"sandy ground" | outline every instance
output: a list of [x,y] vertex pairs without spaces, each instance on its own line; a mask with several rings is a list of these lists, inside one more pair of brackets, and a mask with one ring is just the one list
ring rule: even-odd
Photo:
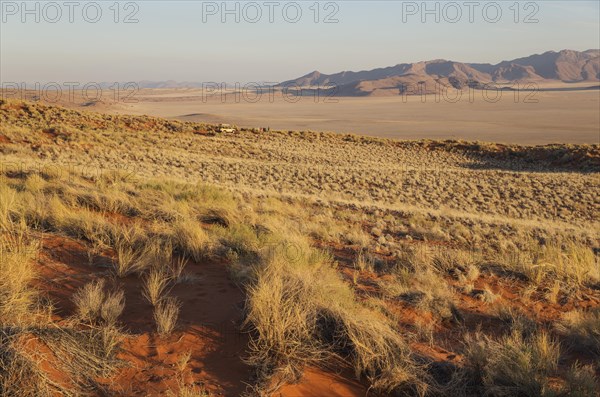
[[[119,287],[125,291],[127,306],[122,316],[124,329],[127,333],[119,358],[127,363],[111,379],[112,387],[122,395],[133,396],[150,396],[165,395],[166,390],[175,388],[179,377],[206,387],[216,395],[234,396],[243,392],[250,376],[250,367],[243,363],[241,358],[245,353],[248,341],[246,333],[234,332],[236,322],[241,322],[241,309],[244,297],[240,289],[233,285],[223,263],[205,261],[201,263],[190,263],[188,273],[194,276],[194,285],[178,285],[170,292],[184,303],[179,319],[180,332],[170,337],[160,337],[155,334],[151,306],[140,294],[141,287],[139,278],[132,276],[119,281]],[[71,299],[72,294],[86,283],[94,279],[108,279],[112,278],[104,266],[108,258],[101,255],[94,257],[92,266],[88,263],[85,248],[77,240],[48,234],[44,236],[41,266],[40,288],[46,291],[55,304],[58,316],[65,319],[74,314],[74,309]],[[177,373],[174,363],[188,351],[194,352],[184,373]]]
[[[458,97],[458,91],[449,91],[446,95],[367,97],[329,97],[324,94],[320,96],[289,97],[278,91],[264,89],[260,96],[254,92],[236,93],[229,89],[210,94],[199,89],[142,89],[135,92],[127,91],[122,94],[118,103],[114,102],[114,92],[103,93],[101,100],[90,104],[77,91],[71,100],[66,94],[53,104],[98,112],[157,116],[197,122],[234,124],[240,127],[269,127],[276,130],[307,130],[357,134],[400,139],[457,139],[519,144],[576,143],[600,143],[600,89],[596,83],[571,84],[542,82],[537,85],[538,91],[465,91]],[[0,90],[3,96],[34,100],[38,91],[8,95]]]
[[346,132],[401,139],[461,139],[523,144],[568,143],[600,143],[600,90],[579,91],[521,92],[516,101],[514,92],[502,92],[497,102],[491,102],[495,93],[487,93],[487,100],[482,91],[475,91],[471,100],[466,93],[456,102],[433,96],[341,98],[324,98],[304,97],[295,103],[278,93],[270,96],[266,93],[255,103],[241,97],[237,103],[234,94],[229,93],[224,100],[220,95],[206,98],[197,90],[163,90],[143,90],[136,96],[138,102],[125,105],[115,112],[153,115],[191,121],[234,124],[243,127],[268,127],[280,130],[306,130]]

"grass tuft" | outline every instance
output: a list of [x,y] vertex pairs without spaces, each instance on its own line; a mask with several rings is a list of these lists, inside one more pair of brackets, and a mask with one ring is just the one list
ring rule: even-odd
[[180,303],[176,298],[170,297],[162,299],[155,307],[154,312],[154,317],[159,335],[166,336],[170,335],[175,329],[180,309]]

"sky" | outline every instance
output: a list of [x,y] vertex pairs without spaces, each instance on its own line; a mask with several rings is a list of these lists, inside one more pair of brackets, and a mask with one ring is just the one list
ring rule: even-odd
[[254,2],[160,1],[84,1],[28,2],[0,0],[0,82],[61,82],[158,81],[167,80],[205,82],[277,82],[298,77],[314,70],[324,73],[334,73],[345,70],[362,70],[441,58],[464,62],[498,62],[547,51],[566,49],[583,50],[600,48],[600,2],[596,1],[463,1],[450,2],[394,1],[258,1]]

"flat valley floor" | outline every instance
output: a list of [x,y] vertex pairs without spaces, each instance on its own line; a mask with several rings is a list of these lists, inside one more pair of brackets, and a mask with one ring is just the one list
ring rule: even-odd
[[286,98],[279,92],[272,94],[265,92],[257,102],[250,93],[246,96],[229,93],[224,97],[217,95],[203,97],[201,90],[176,90],[157,89],[153,90],[142,90],[133,97],[137,102],[110,106],[106,111],[111,112],[133,114],[144,114],[197,122],[234,124],[240,127],[269,127],[275,130],[292,130],[331,131],[400,139],[456,139],[532,145],[554,143],[600,143],[600,89],[581,91],[495,92],[473,91],[471,98],[466,90],[459,101],[440,98],[433,95],[401,97],[343,97],[335,98],[319,97]]

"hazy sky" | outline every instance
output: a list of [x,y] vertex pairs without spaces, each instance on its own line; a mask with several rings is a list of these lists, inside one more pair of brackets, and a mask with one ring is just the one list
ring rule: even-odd
[[[361,70],[423,60],[442,58],[468,62],[498,62],[549,50],[600,48],[600,6],[598,1],[555,1],[519,2],[515,8],[515,1],[475,2],[470,6],[464,2],[428,2],[426,6],[433,13],[423,14],[422,2],[384,1],[348,1],[326,2],[305,1],[241,2],[164,1],[119,2],[116,8],[113,1],[79,2],[71,6],[62,2],[28,2],[27,8],[31,13],[24,13],[21,3],[1,0],[0,57],[0,81],[5,82],[83,82],[155,80],[248,82],[253,81],[280,81],[300,76],[316,69],[324,73],[332,73],[344,70]],[[125,17],[133,13],[134,23],[124,23]],[[113,21],[118,7],[118,22]],[[225,8],[234,11],[226,15]]]

